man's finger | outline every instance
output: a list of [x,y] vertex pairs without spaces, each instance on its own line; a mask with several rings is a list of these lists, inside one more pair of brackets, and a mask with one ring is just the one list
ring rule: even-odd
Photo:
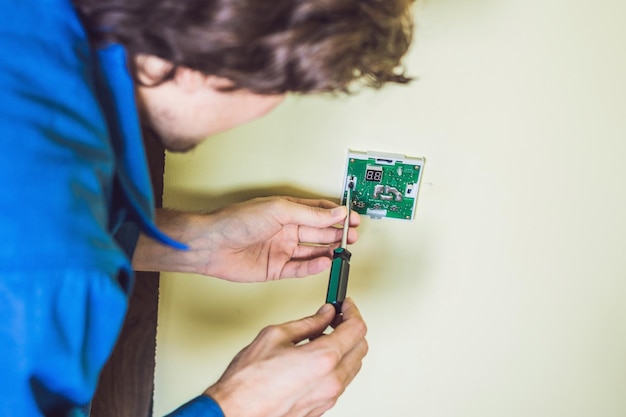
[[274,218],[279,223],[284,225],[291,224],[321,228],[328,227],[339,223],[346,217],[347,209],[342,206],[337,206],[329,209],[301,204],[285,198],[272,200],[268,211]]
[[334,308],[329,304],[325,304],[313,315],[297,320],[292,321],[276,326],[272,326],[280,335],[284,342],[292,343],[296,344],[302,341],[320,335],[328,326],[334,316]]
[[338,204],[326,199],[310,199],[300,198],[288,196],[284,196],[280,197],[286,200],[300,204],[309,206],[313,207],[317,207],[327,209],[331,209],[339,206]]
[[342,319],[329,336],[332,340],[330,342],[340,347],[342,355],[346,353],[352,349],[356,343],[364,338],[367,332],[367,327],[358,309],[352,299],[348,297],[342,302]]
[[363,359],[366,355],[369,348],[366,339],[362,339],[352,350],[345,354],[336,371],[338,374],[342,382],[345,386],[349,385],[361,369]]
[[287,262],[281,272],[280,279],[287,278],[302,278],[317,274],[329,269],[331,266],[331,260],[326,254],[313,259],[307,260],[294,260]]
[[[313,227],[301,226],[298,231],[298,235],[299,241],[303,243],[322,244],[326,245],[336,243],[341,241],[343,229],[334,227],[318,228]],[[348,243],[355,243],[358,239],[358,233],[356,229],[350,228],[348,232]]]
[[343,303],[342,310],[342,320],[337,326],[333,332],[321,338],[315,340],[302,348],[318,349],[320,344],[326,344],[328,348],[336,350],[338,355],[342,357],[352,350],[356,346],[363,341],[367,332],[367,327],[360,314],[359,310],[351,299],[347,298]]

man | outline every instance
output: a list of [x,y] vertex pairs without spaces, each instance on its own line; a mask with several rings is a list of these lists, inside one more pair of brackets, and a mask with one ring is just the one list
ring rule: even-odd
[[[328,201],[285,198],[257,199],[204,215],[166,211],[154,212],[140,130],[149,129],[172,151],[189,150],[210,135],[262,116],[281,102],[286,93],[347,92],[359,85],[379,87],[388,82],[408,83],[398,66],[411,41],[410,0],[218,0],[74,0],[8,0],[0,17],[0,121],[3,149],[0,158],[0,173],[7,184],[0,196],[0,316],[0,416],[76,416],[93,395],[99,373],[112,349],[123,319],[134,269],[194,272],[235,281],[258,281],[313,275],[330,267],[330,256],[342,233],[335,227],[346,215],[346,209]],[[172,414],[176,416],[319,416],[329,409],[357,373],[367,349],[365,325],[353,301],[344,302],[343,320],[330,335],[322,332],[335,320],[333,307],[325,305],[313,316],[265,328],[249,346],[240,352],[216,384]],[[354,215],[348,241],[354,243],[359,219]]]

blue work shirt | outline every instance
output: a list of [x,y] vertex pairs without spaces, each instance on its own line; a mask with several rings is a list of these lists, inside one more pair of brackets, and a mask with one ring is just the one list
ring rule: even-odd
[[[0,16],[0,177],[3,183],[0,202],[0,416],[79,416],[81,405],[88,404],[93,395],[101,369],[111,352],[123,322],[133,275],[130,259],[134,241],[124,247],[114,238],[124,224],[137,224],[142,232],[163,243],[179,248],[185,247],[162,234],[154,225],[153,199],[134,95],[134,83],[127,70],[125,51],[121,45],[110,45],[93,51],[78,16],[68,0],[6,0]],[[223,416],[217,404],[208,397],[200,396],[174,412],[172,416]]]

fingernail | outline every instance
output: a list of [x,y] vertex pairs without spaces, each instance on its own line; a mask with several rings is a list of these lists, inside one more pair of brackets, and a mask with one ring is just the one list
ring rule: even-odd
[[317,314],[325,314],[331,310],[331,309],[334,310],[334,307],[330,304],[326,303],[328,304],[324,304],[318,311]]
[[338,206],[340,207],[336,207],[331,210],[331,214],[334,216],[343,215],[345,215],[344,206]]

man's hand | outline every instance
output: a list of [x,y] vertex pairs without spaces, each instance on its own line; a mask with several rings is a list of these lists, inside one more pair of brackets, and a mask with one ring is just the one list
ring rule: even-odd
[[[293,277],[302,277],[319,273],[330,267],[333,249],[341,242],[342,229],[338,227],[346,217],[346,208],[326,200],[299,199],[286,197],[272,197],[255,199],[227,207],[208,214],[194,214],[163,210],[157,211],[157,224],[168,235],[189,245],[189,251],[178,251],[164,247],[144,236],[140,238],[133,260],[134,269],[199,273],[237,282],[254,282]],[[360,222],[360,217],[354,211],[351,215],[351,228],[348,235],[348,243],[358,240],[355,228]]]
[[335,317],[334,308],[329,304],[324,305],[315,315],[303,319],[265,328],[252,343],[236,356],[218,382],[206,390],[205,394],[213,398],[220,406],[227,417],[318,417],[332,407],[360,369],[362,360],[367,353],[366,326],[357,308],[351,299],[346,299],[342,307],[343,319],[331,334],[321,335]]

